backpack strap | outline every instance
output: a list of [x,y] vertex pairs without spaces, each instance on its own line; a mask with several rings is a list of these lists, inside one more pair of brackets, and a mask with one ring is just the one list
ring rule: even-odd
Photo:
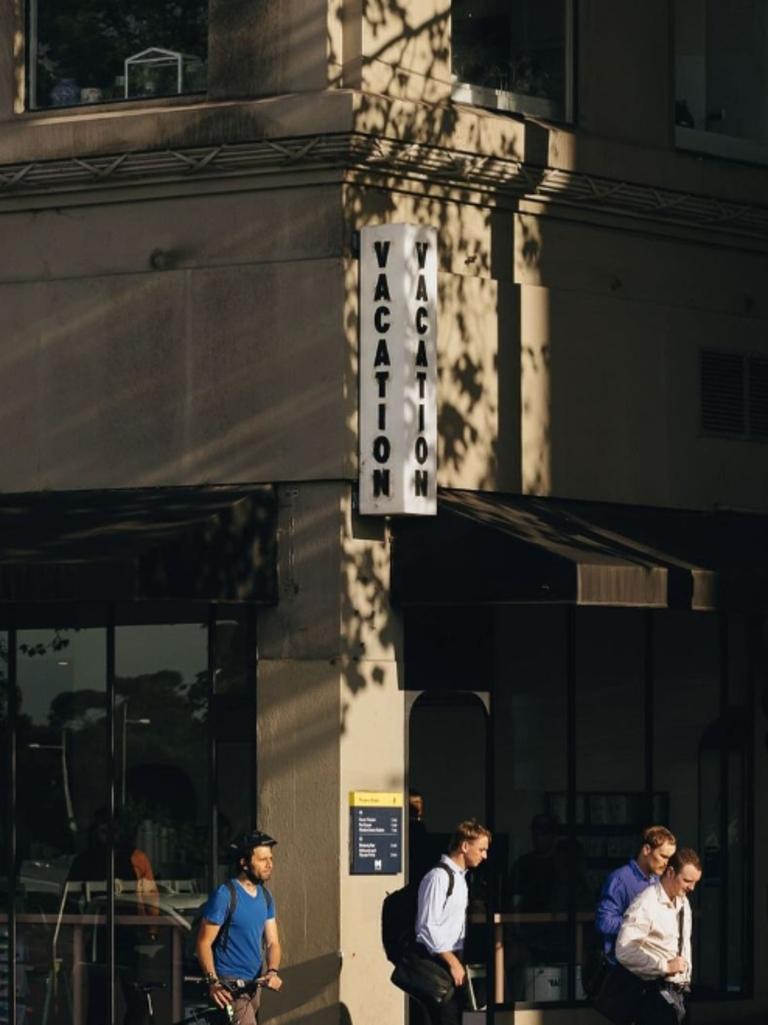
[[441,869],[447,873],[448,877],[448,887],[447,892],[443,906],[444,909],[454,890],[455,879],[455,875],[451,869],[443,862],[439,862],[436,867]]
[[[226,950],[231,922],[237,905],[238,896],[236,887],[232,879],[224,881],[229,893],[229,902],[226,915],[216,939],[216,946],[223,952]],[[273,914],[274,904],[274,900],[268,889],[262,883],[261,886],[265,900],[267,911],[267,919]]]
[[227,879],[225,884],[229,892],[229,902],[227,912],[216,940],[216,945],[222,952],[226,950],[231,922],[237,905],[237,891],[234,883],[231,879]]

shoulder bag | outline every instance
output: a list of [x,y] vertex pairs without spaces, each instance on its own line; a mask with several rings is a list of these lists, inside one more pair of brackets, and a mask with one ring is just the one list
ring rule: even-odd
[[412,946],[399,960],[391,976],[392,983],[411,996],[420,1001],[437,1005],[442,1005],[452,998],[455,990],[452,978],[448,969],[443,967],[425,953],[421,953],[418,947]]

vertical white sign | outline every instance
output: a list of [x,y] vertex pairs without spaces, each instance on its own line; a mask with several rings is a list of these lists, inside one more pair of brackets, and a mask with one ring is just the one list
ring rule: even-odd
[[386,515],[436,515],[437,373],[436,361],[437,245],[435,228],[397,224],[367,227],[361,230],[360,277],[359,415],[359,505],[361,514]]

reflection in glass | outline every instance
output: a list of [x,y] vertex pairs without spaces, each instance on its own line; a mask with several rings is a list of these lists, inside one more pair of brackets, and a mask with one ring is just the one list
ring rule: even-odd
[[494,686],[496,777],[496,820],[499,848],[508,847],[507,869],[501,894],[504,948],[504,1001],[547,1002],[567,999],[568,984],[569,936],[567,920],[572,852],[566,835],[567,745],[567,669],[566,614],[563,610],[518,607],[499,609],[496,614],[497,664]]
[[207,0],[32,0],[30,6],[30,90],[32,107],[65,106],[204,91],[206,86],[207,26]]
[[[9,776],[9,705],[8,656],[8,636],[3,631],[0,635],[0,1021],[7,1020],[9,1012],[9,1000],[11,969],[10,961],[8,912],[10,901],[10,886],[9,845],[10,841]],[[23,993],[18,993],[18,1001],[24,1007]]]
[[215,745],[216,787],[218,802],[217,836],[218,844],[216,882],[223,882],[232,861],[226,847],[233,837],[251,829],[255,825],[253,804],[255,755],[254,747],[256,714],[254,681],[252,671],[256,653],[250,647],[254,641],[247,610],[220,610],[215,630],[215,659],[212,728]]
[[764,84],[768,66],[768,5],[762,0],[675,0],[675,120],[678,127],[764,144],[768,141],[768,100]]
[[[71,883],[70,869],[85,844],[89,821],[95,810],[105,804],[106,754],[105,630],[72,628],[55,630],[23,630],[17,635],[17,677],[19,700],[17,724],[17,798],[18,904],[17,939],[21,978],[31,1020],[60,1025],[82,1019],[83,1008],[88,1007],[89,1022],[106,1021],[106,995],[104,969],[94,964],[92,941],[95,930],[80,918],[87,897],[82,888]],[[103,881],[108,873],[104,857],[93,874]]]
[[[568,17],[570,8],[566,0],[520,0],[512,4],[498,0],[452,0],[452,68],[454,80],[489,91],[497,91],[519,99],[512,109],[558,119],[566,118]],[[485,100],[479,94],[474,102],[497,105],[490,96]]]
[[655,789],[668,794],[670,825],[680,844],[696,848],[703,859],[704,871],[702,880],[691,900],[694,911],[694,984],[717,987],[722,929],[720,914],[721,890],[721,804],[719,758],[707,747],[710,753],[700,757],[701,743],[720,714],[720,648],[717,622],[710,616],[697,613],[669,612],[654,616],[654,725],[653,774]]
[[[180,913],[202,903],[208,874],[209,816],[208,762],[206,752],[208,713],[208,664],[206,623],[116,627],[115,723],[121,798],[115,849],[116,897],[115,901],[118,1017],[126,1025],[139,1025],[144,1019],[146,999],[139,987],[149,982],[169,981],[185,926]],[[152,995],[157,1016],[171,1018],[170,986]]]

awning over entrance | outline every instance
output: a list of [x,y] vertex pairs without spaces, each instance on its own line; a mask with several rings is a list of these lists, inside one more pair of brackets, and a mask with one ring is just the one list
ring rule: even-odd
[[764,606],[768,571],[768,517],[726,512],[692,512],[463,491],[440,491],[437,520],[403,520],[394,525],[393,598],[399,605],[503,603],[568,603],[586,606],[711,609],[723,607],[753,608]]
[[0,495],[0,601],[120,601],[151,599],[276,602],[276,497],[272,486],[238,487],[212,486],[14,494]]

